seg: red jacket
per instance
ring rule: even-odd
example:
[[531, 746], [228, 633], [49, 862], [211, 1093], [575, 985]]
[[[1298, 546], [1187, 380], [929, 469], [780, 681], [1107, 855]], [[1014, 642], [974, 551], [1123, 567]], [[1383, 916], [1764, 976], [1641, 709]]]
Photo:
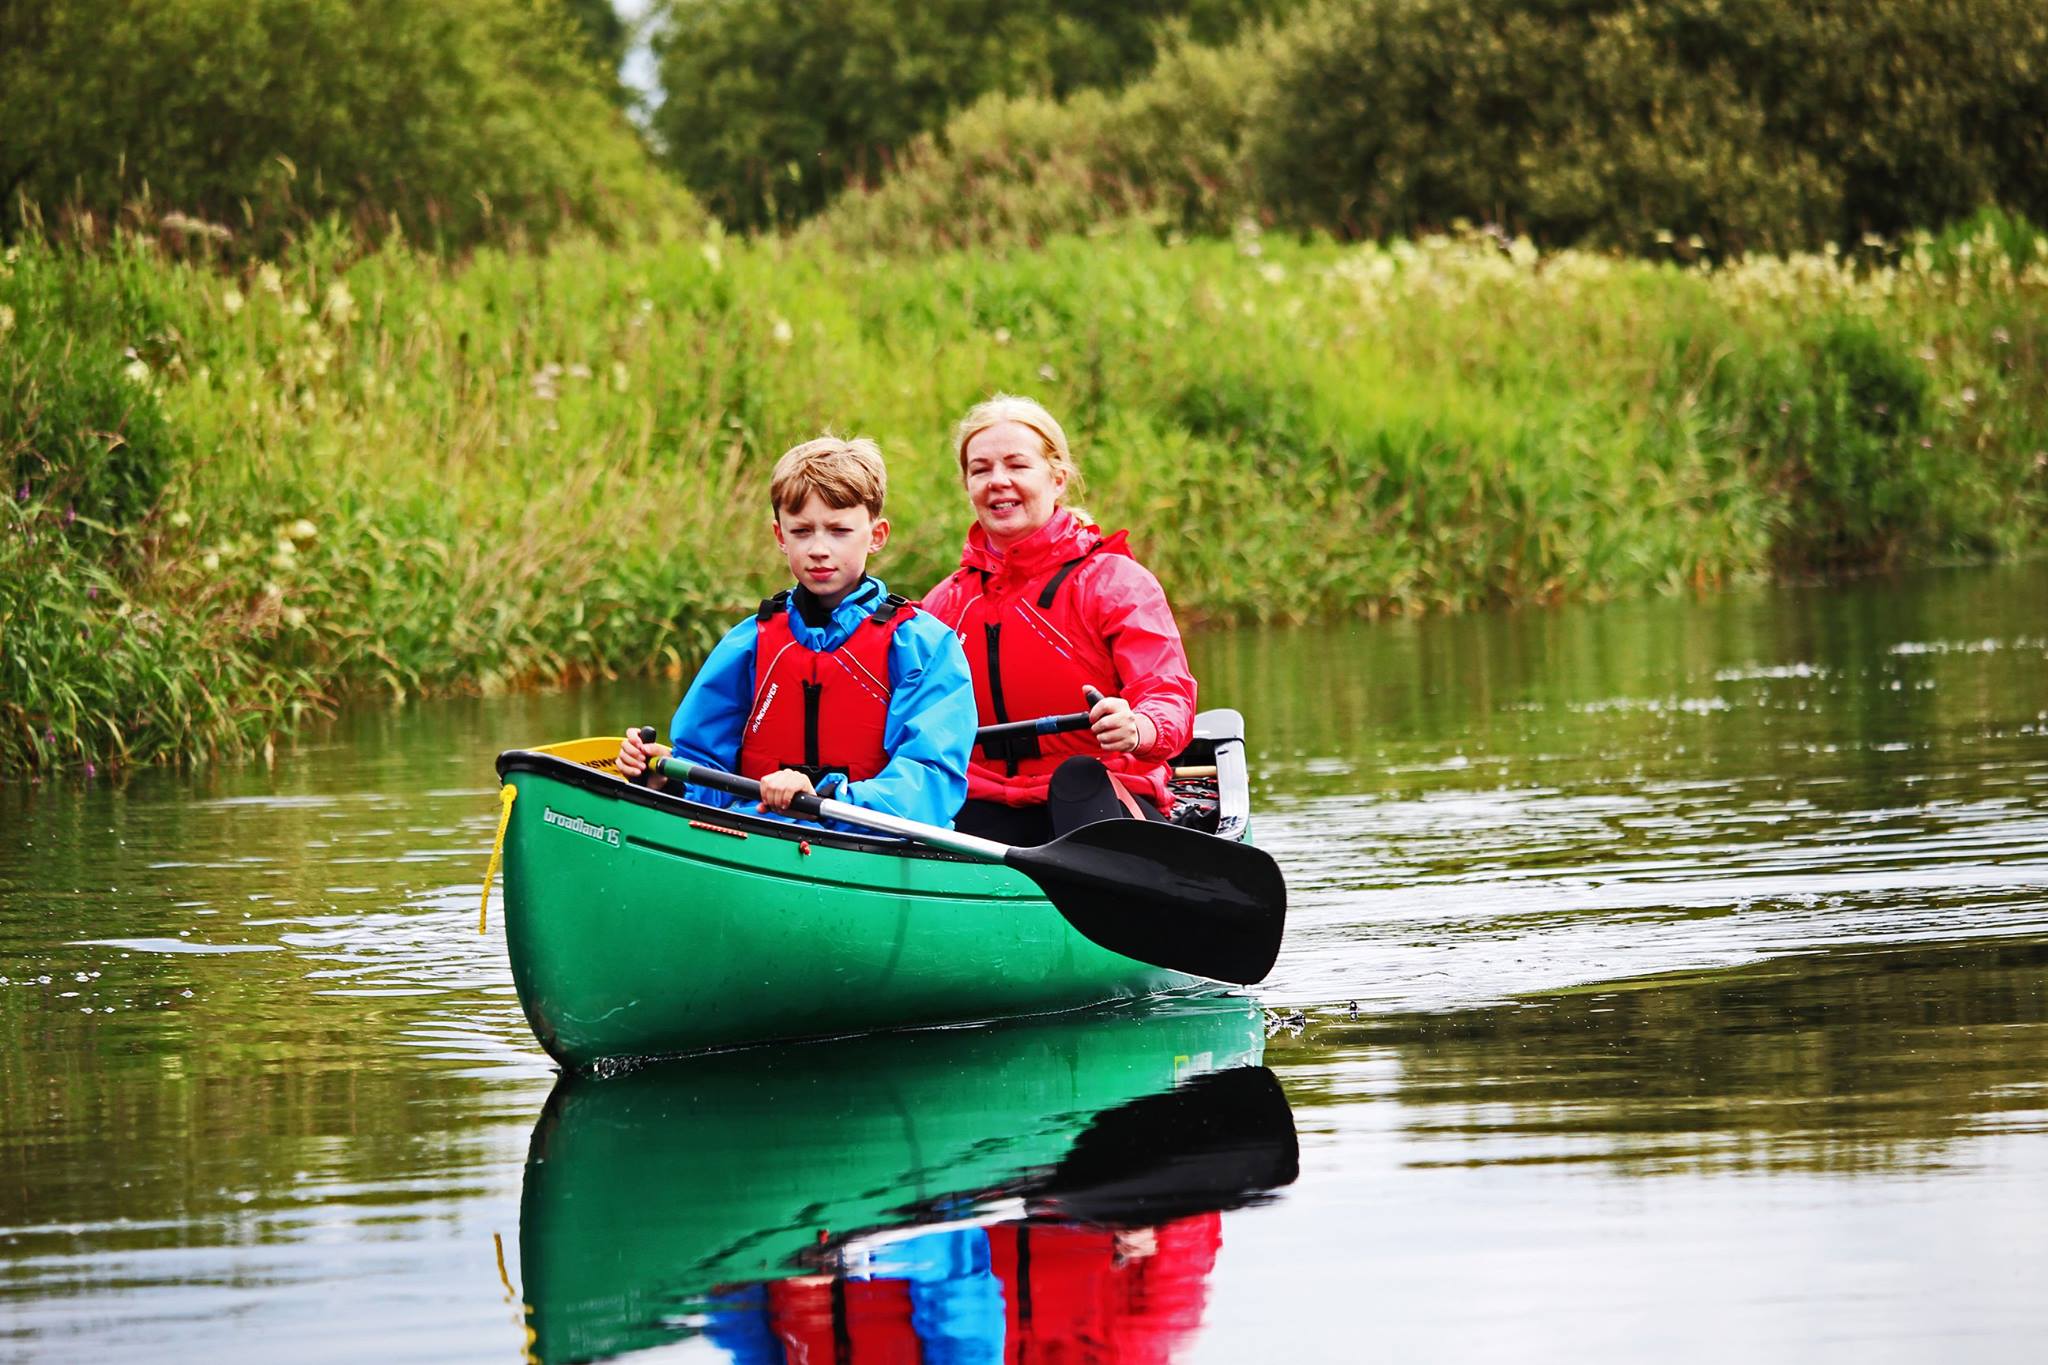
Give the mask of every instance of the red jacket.
[[[1084, 710], [1083, 684], [1123, 697], [1154, 725], [1154, 742], [1135, 753], [1105, 754], [1086, 732], [1040, 738], [1038, 756], [1008, 762], [976, 750], [968, 769], [968, 797], [1022, 806], [1044, 802], [1051, 773], [1067, 755], [1097, 754], [1126, 787], [1170, 811], [1167, 762], [1187, 745], [1192, 729], [1197, 690], [1169, 604], [1156, 578], [1130, 555], [1122, 533], [1108, 537], [1059, 508], [1045, 526], [1001, 553], [991, 547], [979, 524], [969, 530], [959, 569], [927, 594], [921, 605], [959, 634], [974, 677], [980, 721], [984, 725]], [[1046, 589], [1064, 572], [1045, 607]]]

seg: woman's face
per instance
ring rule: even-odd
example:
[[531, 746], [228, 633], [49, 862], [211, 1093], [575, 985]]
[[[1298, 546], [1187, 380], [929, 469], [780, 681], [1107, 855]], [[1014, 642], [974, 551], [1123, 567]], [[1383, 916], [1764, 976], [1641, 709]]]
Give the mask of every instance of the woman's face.
[[1014, 421], [997, 423], [974, 434], [966, 444], [963, 463], [967, 494], [983, 531], [997, 548], [1005, 548], [1044, 526], [1058, 506], [1067, 481], [1064, 470], [1055, 470], [1044, 455], [1042, 438], [1032, 428]]

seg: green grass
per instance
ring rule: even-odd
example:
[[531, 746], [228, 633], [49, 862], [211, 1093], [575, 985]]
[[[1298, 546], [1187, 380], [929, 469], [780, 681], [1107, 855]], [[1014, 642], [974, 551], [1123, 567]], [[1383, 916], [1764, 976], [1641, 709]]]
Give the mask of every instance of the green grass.
[[1037, 395], [1068, 422], [1098, 519], [1126, 526], [1187, 619], [1210, 621], [1359, 616], [1676, 589], [1768, 572], [2025, 553], [2040, 546], [2048, 501], [2048, 248], [2025, 226], [1996, 220], [1942, 240], [1707, 268], [1532, 250], [1477, 234], [1372, 248], [1255, 238], [1170, 245], [1135, 227], [1006, 257], [865, 258], [815, 241], [560, 242], [543, 254], [486, 250], [457, 266], [395, 244], [364, 256], [333, 233], [308, 238], [288, 261], [227, 276], [130, 240], [96, 255], [24, 243], [0, 274], [0, 468], [13, 471], [0, 548], [0, 772], [257, 751], [299, 716], [361, 696], [483, 691], [655, 668], [681, 677], [718, 630], [778, 579], [765, 508], [766, 471], [784, 447], [827, 428], [876, 436], [890, 460], [894, 542], [877, 567], [897, 588], [919, 593], [949, 568], [968, 519], [945, 438], [960, 411], [996, 388]]

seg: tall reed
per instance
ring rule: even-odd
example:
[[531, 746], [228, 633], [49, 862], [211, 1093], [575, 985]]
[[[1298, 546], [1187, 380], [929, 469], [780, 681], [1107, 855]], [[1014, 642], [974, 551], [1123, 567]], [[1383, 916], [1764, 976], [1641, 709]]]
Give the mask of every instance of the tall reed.
[[[894, 542], [877, 568], [903, 591], [919, 593], [949, 568], [968, 517], [945, 441], [956, 414], [996, 388], [1038, 395], [1069, 423], [1102, 522], [1125, 526], [1190, 620], [1359, 616], [1678, 588], [1768, 571], [2019, 553], [2039, 546], [2048, 496], [2048, 248], [2025, 226], [1993, 219], [1961, 235], [1721, 266], [1551, 253], [1479, 233], [1359, 248], [1258, 237], [1164, 245], [1143, 229], [1054, 241], [1030, 255], [877, 261], [809, 242], [688, 239], [617, 247], [573, 237], [540, 254], [486, 250], [457, 266], [391, 243], [365, 254], [340, 233], [308, 236], [289, 259], [227, 274], [160, 256], [141, 238], [90, 256], [27, 242], [0, 269], [0, 392], [38, 396], [0, 415], [0, 464], [14, 473], [0, 550], [0, 770], [256, 750], [297, 716], [359, 695], [496, 690], [621, 671], [684, 672], [735, 614], [777, 584], [764, 482], [782, 448], [826, 428], [878, 437], [891, 463]], [[149, 499], [119, 504], [90, 475], [149, 441]], [[53, 435], [49, 413], [86, 414]]]

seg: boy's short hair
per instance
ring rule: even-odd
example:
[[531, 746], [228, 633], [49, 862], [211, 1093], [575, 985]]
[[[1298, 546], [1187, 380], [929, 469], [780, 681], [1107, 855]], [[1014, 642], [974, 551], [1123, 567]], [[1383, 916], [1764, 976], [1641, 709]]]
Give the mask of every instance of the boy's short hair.
[[779, 458], [770, 477], [771, 511], [797, 512], [815, 492], [829, 506], [840, 510], [863, 505], [873, 517], [881, 517], [886, 491], [886, 469], [878, 445], [866, 437], [848, 439], [827, 435], [796, 445]]

